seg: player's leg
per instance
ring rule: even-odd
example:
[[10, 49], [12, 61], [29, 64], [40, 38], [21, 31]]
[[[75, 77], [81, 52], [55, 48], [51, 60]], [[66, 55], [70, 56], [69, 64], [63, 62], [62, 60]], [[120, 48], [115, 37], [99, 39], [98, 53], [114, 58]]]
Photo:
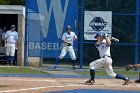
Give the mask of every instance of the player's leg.
[[10, 62], [11, 60], [11, 65], [13, 65], [14, 58], [15, 56], [14, 57], [15, 53], [15, 45], [13, 46], [11, 46], [11, 58]]
[[11, 65], [10, 60], [10, 46], [7, 46], [6, 49], [6, 58], [8, 66], [10, 63]]
[[110, 58], [105, 58], [104, 60], [104, 64], [103, 64], [106, 72], [107, 72], [108, 75], [112, 77], [117, 79], [121, 79], [125, 81], [123, 85], [125, 85], [129, 83], [130, 82], [128, 78], [122, 75], [114, 73], [112, 66], [112, 59]]
[[10, 59], [10, 65], [13, 65], [13, 63], [15, 56], [15, 46], [11, 46], [10, 49], [10, 56], [11, 54]]
[[69, 53], [72, 60], [72, 65], [74, 70], [77, 68], [75, 68], [76, 56], [74, 50], [72, 46], [70, 46], [69, 49]]
[[97, 60], [96, 60], [90, 63], [90, 77], [91, 77], [87, 82], [86, 80], [85, 84], [90, 85], [94, 84], [95, 82], [95, 69], [98, 68], [102, 67], [103, 65], [102, 64], [102, 60], [103, 62], [102, 58]]
[[113, 72], [112, 65], [109, 65], [109, 66], [105, 68], [105, 70], [108, 74], [109, 75], [114, 78], [119, 79], [121, 79], [125, 81], [123, 84], [124, 85], [126, 85], [130, 83], [130, 80], [126, 77], [124, 76]]
[[57, 68], [60, 61], [66, 54], [67, 52], [67, 48], [65, 47], [63, 47], [59, 57], [57, 58], [56, 58], [54, 70], [55, 69]]

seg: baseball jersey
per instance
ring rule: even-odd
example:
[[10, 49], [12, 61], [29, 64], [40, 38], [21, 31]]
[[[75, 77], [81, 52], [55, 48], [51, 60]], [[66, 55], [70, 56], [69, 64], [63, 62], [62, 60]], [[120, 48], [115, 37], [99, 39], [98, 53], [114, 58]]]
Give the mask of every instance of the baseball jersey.
[[18, 33], [15, 31], [10, 31], [12, 30], [8, 31], [7, 31], [5, 35], [5, 40], [6, 38], [7, 43], [11, 44], [15, 44], [18, 38]]
[[100, 57], [109, 56], [110, 56], [110, 46], [107, 46], [106, 44], [106, 40], [103, 40], [101, 44], [102, 45], [98, 45], [98, 43], [95, 44], [95, 45], [99, 52]]
[[[62, 41], [63, 40], [72, 44], [70, 45], [73, 45], [73, 42], [76, 38], [77, 40], [77, 37], [75, 33], [71, 31], [69, 35], [66, 31], [63, 35], [62, 37]], [[63, 42], [63, 46], [66, 46], [65, 42], [64, 44]]]

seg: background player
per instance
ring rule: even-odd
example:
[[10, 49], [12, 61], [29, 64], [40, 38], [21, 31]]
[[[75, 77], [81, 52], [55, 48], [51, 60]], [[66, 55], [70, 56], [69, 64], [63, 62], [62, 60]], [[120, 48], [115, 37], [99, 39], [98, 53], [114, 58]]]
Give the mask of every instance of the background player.
[[135, 65], [130, 64], [128, 65], [127, 65], [125, 69], [128, 71], [133, 68], [140, 68], [140, 64], [133, 64]]
[[3, 28], [2, 37], [2, 45], [4, 48], [5, 42], [5, 36], [7, 29], [7, 27], [5, 27]]
[[99, 32], [97, 32], [95, 37], [97, 40], [96, 44], [95, 45], [99, 52], [101, 58], [90, 63], [90, 73], [91, 79], [90, 79], [84, 83], [90, 85], [91, 85], [95, 83], [95, 69], [97, 68], [104, 67], [104, 68], [108, 75], [109, 75], [114, 78], [121, 79], [125, 81], [123, 84], [124, 85], [126, 85], [131, 82], [130, 81], [128, 78], [121, 75], [117, 74], [113, 72], [112, 63], [112, 61], [110, 53], [110, 49], [111, 41], [107, 38], [107, 34]]
[[[140, 64], [135, 64], [131, 65], [133, 64], [129, 64], [125, 67], [126, 71], [132, 70], [130, 69], [134, 68], [140, 68]], [[139, 79], [134, 81], [137, 83], [140, 83], [140, 71], [139, 74]]]
[[7, 31], [5, 35], [5, 43], [6, 51], [7, 61], [9, 65], [13, 65], [14, 58], [15, 52], [15, 50], [17, 47], [18, 33], [15, 31], [16, 27], [15, 25], [11, 25], [11, 30]]
[[67, 51], [68, 51], [72, 60], [73, 68], [73, 69], [77, 69], [75, 68], [75, 64], [76, 58], [73, 46], [73, 41], [77, 39], [77, 37], [75, 33], [71, 31], [71, 27], [69, 24], [66, 28], [66, 32], [62, 35], [62, 39], [63, 47], [60, 55], [56, 60], [55, 67], [54, 68], [55, 70], [58, 66], [59, 60], [63, 58], [64, 58], [65, 54], [66, 56]]

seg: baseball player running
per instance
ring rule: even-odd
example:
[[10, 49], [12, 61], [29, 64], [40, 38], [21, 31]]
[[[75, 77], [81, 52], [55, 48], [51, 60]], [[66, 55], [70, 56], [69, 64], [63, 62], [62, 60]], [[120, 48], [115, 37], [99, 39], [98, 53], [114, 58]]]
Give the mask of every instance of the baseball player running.
[[15, 50], [17, 47], [18, 33], [15, 31], [16, 27], [15, 25], [11, 25], [11, 30], [7, 31], [5, 35], [5, 43], [6, 51], [7, 61], [9, 65], [13, 65], [14, 58], [15, 52]]
[[126, 77], [113, 72], [112, 63], [112, 59], [110, 53], [110, 49], [111, 41], [107, 38], [107, 34], [99, 32], [97, 32], [95, 37], [97, 40], [96, 44], [95, 45], [98, 50], [100, 55], [100, 59], [98, 59], [90, 63], [90, 74], [91, 78], [89, 80], [84, 83], [87, 85], [93, 85], [95, 82], [95, 69], [97, 68], [104, 67], [104, 68], [108, 75], [109, 75], [114, 78], [119, 79], [121, 79], [125, 81], [123, 84], [124, 85], [126, 85], [130, 83], [130, 80]]
[[62, 41], [63, 47], [60, 55], [56, 60], [55, 67], [54, 68], [55, 70], [58, 66], [59, 60], [62, 60], [60, 59], [64, 58], [65, 54], [66, 56], [67, 51], [68, 51], [72, 60], [73, 68], [74, 70], [75, 68], [76, 70], [75, 65], [76, 58], [73, 46], [73, 41], [77, 39], [77, 37], [75, 33], [71, 31], [71, 27], [69, 24], [66, 28], [66, 32], [62, 35]]

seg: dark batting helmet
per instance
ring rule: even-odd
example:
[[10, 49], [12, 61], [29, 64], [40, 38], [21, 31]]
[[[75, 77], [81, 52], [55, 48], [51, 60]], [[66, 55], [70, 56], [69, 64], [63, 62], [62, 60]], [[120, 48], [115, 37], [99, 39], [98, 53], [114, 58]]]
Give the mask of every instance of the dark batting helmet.
[[104, 34], [101, 32], [96, 32], [95, 38], [99, 37], [97, 36], [102, 36]]

